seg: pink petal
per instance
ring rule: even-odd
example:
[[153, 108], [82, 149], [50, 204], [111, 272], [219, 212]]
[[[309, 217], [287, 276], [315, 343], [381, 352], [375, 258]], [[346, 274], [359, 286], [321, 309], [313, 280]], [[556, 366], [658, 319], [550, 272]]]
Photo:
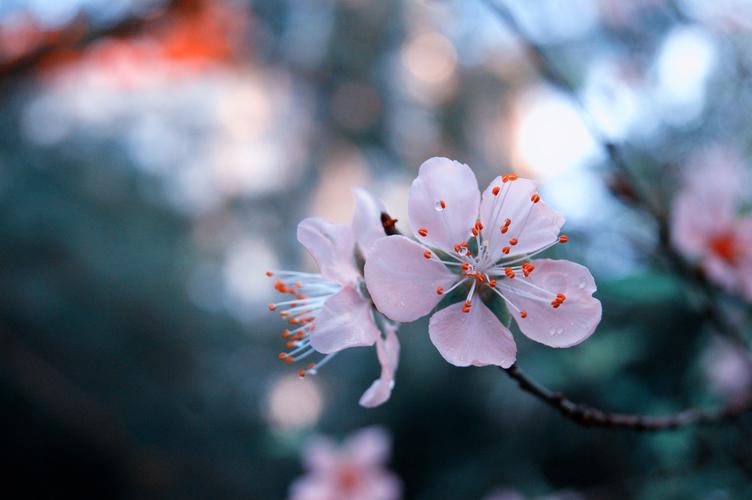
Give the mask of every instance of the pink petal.
[[[489, 242], [489, 250], [495, 262], [504, 256], [521, 255], [534, 252], [557, 241], [560, 230], [565, 220], [563, 216], [549, 207], [542, 201], [533, 204], [531, 197], [538, 192], [535, 183], [527, 179], [520, 179], [503, 183], [501, 177], [497, 177], [483, 193], [480, 211], [480, 218], [483, 225], [482, 237]], [[506, 233], [500, 232], [507, 219], [511, 219], [511, 223]], [[501, 252], [504, 247], [509, 247], [511, 252], [505, 255]], [[499, 188], [498, 194], [494, 196], [493, 191], [495, 187]], [[518, 240], [516, 245], [509, 244], [512, 239]]]
[[363, 256], [367, 257], [369, 248], [376, 240], [385, 236], [384, 230], [381, 220], [381, 213], [386, 211], [383, 203], [375, 198], [366, 191], [357, 187], [353, 192], [355, 200], [355, 206], [352, 223], [352, 230]]
[[706, 192], [686, 191], [678, 196], [674, 202], [671, 219], [672, 241], [675, 247], [686, 256], [690, 258], [696, 258], [706, 253], [713, 238], [719, 235], [730, 232], [733, 225], [736, 208], [729, 199], [718, 199], [710, 198]]
[[311, 346], [318, 352], [326, 354], [352, 347], [373, 345], [380, 334], [372, 315], [370, 301], [360, 296], [354, 288], [346, 287], [327, 299], [322, 310], [317, 317], [315, 323], [315, 328], [310, 335]]
[[298, 240], [308, 251], [317, 263], [324, 278], [335, 281], [344, 285], [356, 283], [358, 279], [359, 274], [354, 265], [354, 241], [350, 226], [333, 224], [319, 218], [308, 218], [299, 223], [297, 233]]
[[450, 271], [441, 263], [432, 259], [425, 259], [424, 254], [426, 248], [403, 236], [389, 236], [377, 240], [371, 247], [370, 254], [365, 265], [365, 279], [368, 290], [378, 310], [394, 321], [405, 322], [413, 321], [429, 313], [443, 297], [436, 292], [439, 287], [446, 290], [458, 280], [458, 276]]
[[470, 313], [463, 313], [464, 302], [455, 303], [439, 311], [432, 316], [429, 323], [429, 334], [432, 341], [444, 358], [453, 365], [463, 367], [471, 365], [476, 366], [495, 365], [507, 368], [514, 363], [516, 356], [516, 346], [511, 333], [482, 301], [476, 295]]
[[[418, 176], [411, 185], [408, 201], [408, 215], [416, 238], [421, 242], [431, 247], [449, 251], [458, 243], [467, 240], [478, 216], [480, 195], [474, 173], [468, 166], [445, 158], [431, 158], [421, 165]], [[427, 236], [421, 236], [419, 232], [423, 228], [427, 230]], [[445, 208], [436, 210], [441, 201], [445, 203]]]
[[344, 444], [344, 448], [348, 459], [348, 463], [364, 468], [377, 467], [383, 464], [388, 460], [391, 449], [391, 441], [388, 433], [383, 428], [376, 426], [372, 426], [361, 430], [349, 437]]
[[338, 463], [338, 451], [336, 446], [330, 439], [320, 436], [315, 436], [306, 445], [303, 451], [303, 462], [305, 467], [311, 471], [325, 471], [332, 470]]
[[[536, 341], [552, 347], [570, 347], [580, 343], [589, 337], [595, 330], [601, 319], [601, 302], [591, 295], [596, 291], [596, 285], [588, 269], [578, 264], [564, 260], [541, 259], [532, 261], [535, 269], [526, 280], [538, 287], [549, 291], [554, 295], [562, 292], [566, 297], [566, 301], [557, 308], [552, 307], [553, 296], [543, 297], [543, 293], [523, 283], [522, 277], [503, 280], [503, 286], [510, 286], [514, 291], [501, 290], [503, 294], [518, 308], [527, 312], [527, 317], [523, 320], [519, 312], [510, 307], [509, 311], [515, 318], [522, 333]], [[542, 298], [529, 298], [530, 294]]]
[[381, 374], [379, 379], [375, 380], [362, 396], [359, 402], [360, 405], [368, 408], [372, 408], [381, 405], [389, 399], [394, 385], [394, 377], [398, 364], [400, 349], [400, 345], [396, 333], [396, 328], [390, 325], [385, 326], [386, 336], [383, 340], [380, 335], [376, 342], [377, 355], [381, 368]]

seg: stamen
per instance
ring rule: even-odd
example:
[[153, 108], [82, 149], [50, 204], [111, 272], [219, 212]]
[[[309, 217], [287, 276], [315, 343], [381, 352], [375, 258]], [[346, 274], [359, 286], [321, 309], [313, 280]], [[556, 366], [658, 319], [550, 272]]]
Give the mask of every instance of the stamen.
[[423, 253], [424, 258], [429, 259], [433, 258], [432, 257], [432, 252], [429, 250], [425, 250]]
[[427, 228], [423, 227], [418, 230], [418, 234], [423, 237], [425, 237], [428, 235], [428, 231]]
[[539, 194], [535, 193], [537, 194], [532, 195], [531, 200], [533, 203], [537, 203], [539, 202], [541, 198], [540, 198]]
[[502, 253], [507, 254], [511, 253], [510, 252], [510, 247], [507, 246], [502, 248]]
[[278, 356], [278, 359], [283, 360], [287, 358], [287, 353], [283, 352], [280, 352]]
[[444, 292], [444, 291], [443, 287], [438, 287], [436, 291], [436, 292], [438, 295], [442, 295]]
[[569, 241], [569, 237], [566, 235], [560, 235], [559, 238], [559, 243], [563, 244], [568, 242]]
[[520, 310], [520, 314], [519, 312], [521, 318], [524, 319], [527, 317], [527, 312], [524, 310]]
[[517, 238], [513, 238], [509, 240], [510, 245], [514, 246], [518, 244], [518, 240]]
[[275, 311], [277, 307], [275, 304], [271, 303], [268, 306], [269, 311]]
[[271, 271], [266, 271], [265, 275], [268, 277], [272, 277], [274, 273]]
[[498, 186], [494, 186], [492, 189], [492, 193], [495, 197], [496, 196], [498, 195], [500, 191], [500, 187]]
[[504, 270], [506, 276], [510, 279], [514, 279], [515, 275], [514, 270], [510, 267], [506, 267]]

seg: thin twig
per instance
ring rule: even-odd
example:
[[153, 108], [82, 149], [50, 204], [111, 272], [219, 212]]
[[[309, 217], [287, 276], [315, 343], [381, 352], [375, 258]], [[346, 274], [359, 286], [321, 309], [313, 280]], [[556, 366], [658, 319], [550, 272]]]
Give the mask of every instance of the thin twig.
[[584, 427], [597, 427], [626, 429], [640, 431], [658, 431], [669, 430], [692, 425], [709, 425], [735, 419], [752, 410], [752, 392], [717, 409], [702, 409], [692, 408], [668, 415], [659, 417], [634, 414], [613, 413], [586, 405], [576, 403], [568, 399], [561, 393], [553, 391], [531, 379], [514, 364], [509, 368], [502, 370], [518, 383], [519, 387], [560, 412], [563, 416]]

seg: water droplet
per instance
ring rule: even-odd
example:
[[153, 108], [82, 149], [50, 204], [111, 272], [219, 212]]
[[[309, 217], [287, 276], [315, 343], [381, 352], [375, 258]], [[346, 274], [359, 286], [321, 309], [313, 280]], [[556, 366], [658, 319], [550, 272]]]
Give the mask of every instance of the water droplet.
[[549, 335], [554, 336], [556, 333], [556, 329], [552, 327], [552, 328], [549, 329]]
[[559, 335], [563, 334], [564, 333], [564, 329], [563, 328], [559, 328], [556, 330], [556, 334]]
[[442, 211], [446, 208], [445, 207], [441, 200], [435, 202], [434, 207], [436, 211]]

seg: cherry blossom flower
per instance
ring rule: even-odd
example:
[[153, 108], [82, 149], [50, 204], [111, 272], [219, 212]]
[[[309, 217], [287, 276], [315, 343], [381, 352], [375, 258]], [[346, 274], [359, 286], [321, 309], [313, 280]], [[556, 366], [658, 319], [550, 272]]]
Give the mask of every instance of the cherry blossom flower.
[[675, 200], [672, 215], [672, 241], [675, 247], [688, 258], [697, 262], [711, 280], [730, 293], [739, 293], [748, 300], [752, 300], [752, 216], [739, 213], [745, 201], [744, 187], [749, 185], [744, 169], [737, 158], [728, 152], [720, 150], [714, 150], [702, 155], [695, 165], [691, 165], [683, 189]]
[[381, 219], [383, 206], [366, 192], [359, 189], [354, 191], [355, 209], [351, 225], [336, 225], [319, 218], [307, 218], [298, 225], [297, 236], [299, 241], [308, 251], [319, 266], [320, 274], [289, 271], [266, 272], [267, 276], [275, 278], [274, 286], [277, 291], [290, 297], [269, 305], [269, 310], [276, 311], [291, 325], [282, 332], [288, 351], [279, 353], [279, 359], [289, 363], [303, 360], [316, 353], [325, 354], [317, 363], [311, 363], [297, 372], [299, 376], [313, 375], [340, 351], [352, 347], [376, 345], [377, 354], [382, 370], [381, 377], [371, 385], [361, 399], [361, 405], [368, 407], [378, 406], [388, 399], [392, 389], [399, 356], [399, 342], [396, 335], [397, 326], [385, 318], [380, 322], [385, 333], [383, 338], [374, 316], [373, 303], [362, 293], [363, 279], [358, 260], [366, 257], [373, 243], [384, 235]]
[[371, 427], [360, 431], [350, 437], [339, 448], [328, 438], [317, 438], [306, 447], [303, 456], [304, 467], [308, 470], [307, 475], [295, 481], [290, 488], [290, 500], [398, 500], [401, 496], [401, 485], [399, 479], [383, 467], [390, 453], [390, 443], [386, 432], [379, 428]]
[[752, 368], [748, 359], [743, 352], [725, 340], [715, 337], [701, 359], [701, 365], [704, 373], [714, 390], [726, 399], [731, 399], [746, 393], [752, 389]]
[[450, 305], [433, 314], [429, 323], [429, 336], [445, 360], [457, 366], [512, 365], [516, 357], [516, 345], [509, 330], [483, 302], [480, 297], [497, 295], [505, 302], [523, 334], [536, 341], [552, 347], [570, 347], [583, 341], [592, 334], [601, 318], [601, 303], [591, 295], [597, 290], [592, 276], [585, 267], [565, 260], [529, 260], [535, 255], [557, 244], [566, 242], [568, 237], [558, 234], [565, 219], [542, 203], [534, 182], [511, 175], [496, 178], [481, 196], [474, 173], [468, 166], [445, 158], [432, 158], [423, 163], [409, 193], [408, 215], [418, 243], [403, 236], [382, 237], [373, 244], [364, 270], [369, 292], [378, 310], [395, 321], [409, 322], [428, 314], [446, 295], [464, 285], [469, 285], [465, 300]]

